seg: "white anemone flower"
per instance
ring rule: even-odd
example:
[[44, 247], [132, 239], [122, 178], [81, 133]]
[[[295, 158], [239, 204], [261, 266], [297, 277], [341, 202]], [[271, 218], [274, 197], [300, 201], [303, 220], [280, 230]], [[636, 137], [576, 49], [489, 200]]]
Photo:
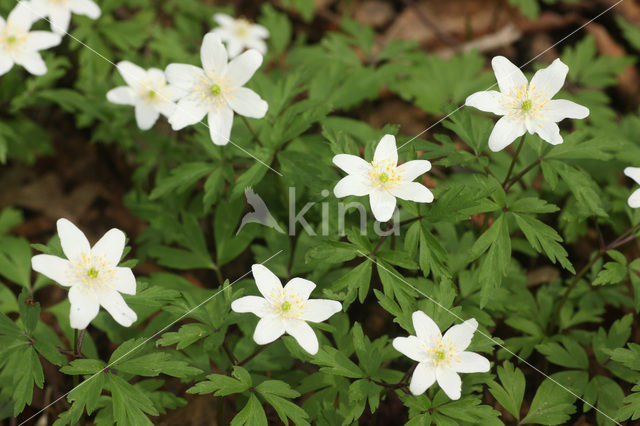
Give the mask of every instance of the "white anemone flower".
[[29, 31], [33, 22], [33, 16], [28, 3], [20, 2], [11, 12], [6, 21], [0, 16], [0, 76], [6, 73], [16, 64], [21, 65], [30, 73], [36, 75], [44, 75], [47, 71], [47, 66], [38, 52], [57, 45], [61, 42], [61, 36], [50, 32], [42, 31]]
[[397, 166], [398, 158], [395, 137], [391, 135], [385, 135], [380, 141], [375, 151], [373, 161], [370, 163], [359, 157], [347, 154], [339, 154], [333, 157], [333, 163], [348, 174], [338, 182], [334, 188], [334, 194], [338, 199], [349, 195], [362, 196], [369, 195], [371, 209], [377, 221], [386, 222], [392, 217], [396, 204], [396, 198], [423, 203], [429, 203], [433, 201], [434, 197], [430, 190], [420, 183], [412, 181], [431, 169], [431, 163], [426, 160], [412, 160]]
[[562, 99], [554, 100], [550, 99], [562, 88], [569, 68], [558, 58], [549, 66], [536, 72], [529, 83], [522, 71], [505, 57], [497, 56], [492, 59], [492, 65], [500, 91], [483, 91], [472, 94], [466, 100], [465, 105], [503, 116], [497, 122], [489, 138], [489, 146], [492, 151], [500, 151], [526, 132], [536, 133], [545, 141], [554, 145], [561, 144], [563, 140], [557, 123], [565, 118], [584, 119], [589, 115], [589, 109], [571, 101]]
[[96, 316], [101, 305], [120, 324], [127, 327], [137, 320], [137, 315], [126, 303], [120, 293], [132, 295], [136, 293], [136, 281], [131, 269], [117, 266], [121, 258], [125, 245], [125, 234], [120, 230], [111, 228], [92, 248], [83, 232], [67, 219], [58, 219], [57, 229], [63, 251], [68, 260], [56, 256], [43, 254], [32, 257], [32, 269], [69, 288], [70, 314], [70, 326], [76, 329], [85, 329]]
[[169, 119], [173, 129], [178, 130], [198, 122], [208, 114], [208, 125], [212, 141], [217, 145], [225, 145], [229, 142], [234, 112], [247, 117], [260, 118], [264, 117], [269, 105], [253, 91], [242, 86], [247, 83], [262, 63], [264, 57], [257, 51], [252, 49], [245, 52], [228, 63], [227, 52], [219, 37], [211, 32], [204, 37], [201, 49], [201, 59], [203, 68], [185, 64], [170, 64], [166, 70], [167, 79], [173, 85], [183, 90], [185, 94], [179, 101], [176, 109]]
[[[624, 174], [632, 179], [637, 183], [640, 184], [640, 167], [628, 167], [624, 169]], [[628, 198], [628, 205], [632, 208], [636, 208], [640, 207], [640, 189], [636, 189]]]
[[458, 373], [488, 372], [490, 368], [490, 363], [486, 358], [473, 352], [465, 351], [471, 341], [478, 324], [474, 318], [453, 326], [442, 336], [438, 327], [434, 321], [422, 311], [415, 311], [412, 316], [416, 336], [400, 337], [394, 339], [392, 343], [395, 349], [418, 363], [411, 380], [409, 388], [414, 395], [419, 395], [423, 393], [436, 381], [449, 398], [456, 401], [461, 395], [461, 380]]
[[309, 299], [310, 294], [316, 286], [313, 282], [302, 278], [293, 278], [283, 287], [279, 278], [263, 265], [255, 264], [251, 269], [259, 291], [265, 297], [253, 296], [242, 297], [232, 302], [231, 309], [236, 312], [241, 313], [251, 312], [260, 318], [253, 335], [254, 341], [260, 345], [268, 344], [274, 341], [285, 333], [293, 336], [303, 349], [313, 355], [317, 353], [319, 348], [318, 340], [312, 328], [306, 322], [323, 322], [342, 309], [341, 303], [337, 301], [324, 299]]
[[174, 101], [184, 94], [182, 90], [167, 84], [164, 72], [160, 69], [152, 68], [145, 70], [128, 61], [122, 61], [116, 66], [128, 86], [120, 86], [109, 91], [106, 96], [109, 101], [113, 103], [134, 106], [137, 125], [142, 130], [148, 130], [154, 125], [161, 113], [169, 118], [176, 108]]
[[212, 18], [221, 26], [213, 30], [227, 46], [229, 56], [233, 58], [242, 52], [245, 48], [254, 49], [264, 55], [267, 53], [267, 47], [265, 41], [269, 36], [268, 30], [264, 27], [258, 24], [254, 24], [243, 18], [237, 19], [225, 14], [218, 13]]
[[59, 34], [66, 34], [68, 30], [72, 14], [85, 15], [94, 20], [100, 17], [101, 11], [98, 5], [93, 0], [30, 0], [31, 4], [33, 8], [33, 12], [41, 18], [48, 18], [52, 31]]

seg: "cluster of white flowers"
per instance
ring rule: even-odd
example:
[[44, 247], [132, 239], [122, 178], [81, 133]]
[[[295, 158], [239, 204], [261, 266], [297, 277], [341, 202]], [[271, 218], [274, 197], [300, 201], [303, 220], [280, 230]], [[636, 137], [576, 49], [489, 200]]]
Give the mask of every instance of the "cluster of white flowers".
[[[20, 65], [33, 75], [45, 75], [48, 69], [39, 52], [58, 45], [62, 39], [62, 35], [66, 33], [68, 29], [72, 13], [86, 15], [93, 19], [100, 17], [100, 8], [91, 0], [20, 0], [6, 20], [0, 16], [0, 75], [7, 73], [16, 64]], [[31, 26], [39, 19], [47, 19], [53, 32], [41, 31], [31, 31]]]
[[[264, 27], [222, 15], [216, 15], [216, 21], [225, 22], [224, 26], [205, 35], [200, 50], [202, 68], [187, 64], [169, 64], [165, 71], [153, 68], [147, 71], [129, 62], [120, 62], [117, 67], [127, 85], [113, 89], [107, 93], [107, 99], [114, 103], [134, 106], [137, 124], [141, 130], [151, 129], [160, 114], [167, 117], [174, 131], [198, 123], [207, 115], [211, 140], [217, 145], [226, 145], [230, 140], [234, 112], [247, 117], [264, 118], [269, 106], [260, 96], [250, 89], [243, 87], [262, 64], [266, 46], [261, 39], [259, 44], [255, 38], [257, 33], [263, 38], [269, 35]], [[243, 48], [255, 46], [260, 49], [252, 48], [239, 55]], [[223, 44], [222, 40], [227, 41], [229, 52]], [[228, 56], [235, 58], [228, 63]]]

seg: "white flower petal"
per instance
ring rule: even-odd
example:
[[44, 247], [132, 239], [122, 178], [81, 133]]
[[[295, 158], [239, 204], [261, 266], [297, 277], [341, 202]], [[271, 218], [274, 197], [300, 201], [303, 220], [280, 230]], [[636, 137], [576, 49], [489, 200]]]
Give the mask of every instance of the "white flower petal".
[[390, 162], [392, 166], [396, 167], [398, 159], [395, 136], [388, 134], [387, 133], [380, 141], [376, 148], [373, 161], [377, 163], [386, 160]]
[[429, 343], [436, 339], [440, 337], [440, 330], [436, 323], [427, 315], [421, 311], [415, 311], [412, 315], [412, 322], [417, 336], [421, 341], [425, 343]]
[[164, 73], [161, 69], [155, 68], [151, 67], [153, 68], [149, 68], [146, 72], [146, 78], [155, 82], [159, 82], [166, 83], [166, 77]]
[[70, 324], [73, 329], [85, 329], [93, 319], [97, 316], [100, 305], [97, 298], [94, 294], [83, 292], [77, 285], [70, 288], [68, 295], [71, 306], [70, 307]]
[[542, 111], [544, 119], [553, 121], [554, 122], [558, 122], [566, 118], [579, 119], [585, 119], [589, 114], [589, 109], [572, 101], [561, 99], [556, 100], [549, 100]]
[[140, 86], [142, 82], [146, 77], [146, 71], [142, 68], [128, 61], [122, 61], [117, 64], [117, 68], [122, 77], [125, 81], [127, 85], [133, 88]]
[[67, 272], [70, 268], [69, 261], [56, 256], [42, 254], [32, 257], [31, 262], [32, 268], [33, 270], [42, 274], [56, 282], [64, 286], [70, 286], [73, 282], [68, 278]]
[[421, 362], [417, 366], [412, 376], [410, 384], [409, 389], [413, 395], [420, 395], [424, 393], [430, 386], [432, 386], [436, 379], [436, 374], [435, 369], [431, 364]]
[[207, 73], [212, 73], [223, 76], [226, 71], [228, 58], [226, 49], [222, 43], [219, 36], [212, 32], [205, 35], [201, 46], [201, 59], [204, 71]]
[[30, 4], [26, 1], [19, 1], [9, 14], [7, 20], [10, 26], [15, 27], [22, 30], [27, 31], [36, 20], [40, 19], [40, 17], [35, 15]]
[[461, 395], [461, 378], [456, 372], [451, 369], [447, 368], [436, 368], [436, 378], [438, 383], [441, 388], [447, 395], [450, 399], [454, 400], [458, 400]]
[[116, 322], [123, 326], [128, 327], [134, 323], [137, 319], [137, 315], [126, 303], [121, 295], [116, 291], [112, 291], [108, 292], [104, 292], [99, 298], [100, 305], [103, 306]]
[[208, 115], [208, 125], [211, 138], [215, 145], [225, 145], [229, 143], [233, 121], [233, 111], [231, 108], [223, 106], [214, 111], [210, 111]]
[[138, 103], [135, 107], [135, 114], [136, 120], [138, 127], [142, 130], [149, 130], [154, 125], [158, 118], [160, 114], [158, 110], [151, 106], [147, 104], [143, 103]]
[[316, 286], [316, 284], [309, 280], [302, 278], [297, 277], [291, 279], [284, 287], [284, 294], [288, 297], [295, 297], [303, 300], [307, 300], [313, 290]]
[[235, 300], [231, 304], [231, 308], [234, 312], [241, 313], [247, 313], [249, 312], [254, 314], [261, 318], [269, 315], [271, 312], [270, 308], [271, 304], [264, 298], [256, 296], [246, 296]]
[[35, 51], [29, 51], [27, 52], [23, 52], [19, 55], [14, 56], [14, 61], [18, 64], [22, 66], [30, 73], [34, 75], [43, 75], [47, 73], [47, 68], [45, 63], [39, 53]]
[[549, 143], [553, 145], [557, 145], [562, 143], [563, 139], [560, 134], [560, 130], [556, 123], [549, 121], [545, 121], [536, 123], [535, 132], [544, 140]]
[[233, 59], [229, 64], [226, 73], [226, 77], [229, 81], [229, 87], [237, 87], [244, 86], [251, 78], [256, 71], [261, 65], [264, 57], [256, 50], [251, 49], [245, 52]]
[[169, 101], [176, 101], [181, 98], [187, 95], [188, 91], [173, 85], [167, 85], [162, 91], [164, 98]]
[[10, 55], [6, 53], [0, 48], [0, 75], [2, 75], [10, 71], [14, 64], [14, 62]]
[[454, 360], [451, 364], [451, 368], [458, 373], [467, 373], [488, 372], [490, 369], [490, 363], [488, 359], [483, 356], [473, 352], [463, 351], [457, 356], [457, 360]]
[[207, 115], [208, 109], [206, 106], [196, 102], [188, 96], [179, 101], [173, 113], [169, 118], [169, 122], [171, 125], [173, 130], [179, 130], [185, 127], [199, 122]]
[[196, 80], [206, 77], [202, 69], [193, 65], [176, 63], [168, 65], [165, 71], [167, 81], [178, 88], [186, 91], [190, 91]]
[[61, 37], [60, 35], [45, 31], [31, 31], [28, 35], [25, 47], [28, 50], [40, 50], [47, 49], [51, 47], [56, 46], [61, 42]]
[[116, 104], [129, 105], [134, 105], [136, 102], [136, 94], [134, 90], [127, 86], [121, 86], [110, 90], [106, 96], [109, 101]]
[[273, 317], [269, 316], [260, 319], [253, 334], [253, 338], [256, 343], [260, 345], [271, 343], [284, 334], [285, 328], [282, 319], [278, 317]]
[[257, 94], [253, 90], [243, 87], [239, 87], [232, 92], [228, 98], [229, 106], [237, 113], [244, 116], [252, 118], [263, 118], [268, 110], [268, 104]]
[[431, 163], [427, 160], [414, 160], [401, 164], [398, 168], [402, 175], [401, 179], [404, 181], [412, 181], [418, 177], [429, 171], [431, 168]]
[[76, 14], [85, 15], [92, 19], [97, 19], [101, 14], [101, 10], [97, 4], [90, 0], [70, 0], [69, 6], [72, 12]]
[[92, 248], [91, 251], [94, 256], [102, 256], [105, 264], [108, 267], [114, 267], [120, 262], [125, 245], [126, 237], [124, 233], [120, 230], [112, 227]]
[[154, 107], [163, 115], [166, 117], [170, 117], [175, 111], [177, 107], [177, 105], [173, 102], [165, 101], [161, 101], [157, 103], [156, 103]]
[[254, 38], [255, 39], [251, 39], [247, 40], [246, 44], [249, 49], [254, 49], [264, 56], [267, 52], [267, 46], [265, 42], [263, 40]]
[[49, 9], [50, 22], [51, 30], [57, 34], [64, 35], [68, 31], [71, 18], [71, 11], [67, 8], [59, 6], [54, 6]]
[[113, 289], [121, 293], [132, 295], [136, 295], [136, 281], [135, 277], [131, 268], [123, 267], [116, 267], [114, 273]]
[[283, 294], [283, 288], [280, 279], [267, 268], [260, 264], [254, 264], [252, 267], [252, 273], [259, 291], [270, 303], [276, 300]]
[[219, 25], [224, 26], [232, 26], [235, 20], [230, 16], [226, 14], [219, 13], [215, 13], [217, 14], [214, 14], [213, 18]]
[[354, 155], [346, 154], [339, 154], [334, 156], [332, 160], [334, 164], [345, 172], [350, 175], [361, 175], [366, 176], [370, 168], [370, 164], [366, 161], [360, 157]]
[[637, 189], [629, 196], [628, 201], [628, 205], [632, 208], [636, 208], [640, 207], [640, 189]]
[[566, 76], [570, 68], [558, 58], [552, 62], [552, 64], [545, 68], [537, 71], [531, 79], [530, 86], [536, 90], [536, 93], [540, 93], [545, 99], [551, 99], [561, 89], [564, 84]]
[[81, 258], [81, 254], [88, 254], [90, 250], [90, 244], [83, 232], [67, 219], [62, 218], [57, 221], [57, 229], [63, 251], [69, 260], [73, 262], [78, 262]]
[[626, 167], [624, 170], [624, 174], [635, 181], [635, 182], [640, 184], [640, 167]]
[[397, 337], [393, 340], [392, 344], [395, 349], [404, 355], [415, 361], [421, 362], [427, 360], [427, 353], [424, 347], [424, 342], [415, 336], [409, 336], [407, 337]]
[[[227, 50], [230, 58], [234, 58], [238, 56], [244, 49], [244, 44], [238, 40], [236, 36], [232, 34], [226, 36]], [[224, 31], [225, 33], [229, 33], [229, 31]]]
[[334, 188], [334, 195], [338, 198], [340, 198], [351, 195], [360, 196], [368, 195], [372, 190], [370, 182], [359, 175], [348, 175], [341, 179]]
[[480, 91], [468, 96], [465, 102], [465, 106], [470, 106], [486, 112], [490, 112], [499, 115], [506, 115], [511, 111], [505, 105], [503, 100], [505, 95], [497, 91]]
[[434, 197], [430, 190], [420, 183], [416, 182], [399, 182], [399, 187], [395, 187], [388, 190], [392, 195], [401, 199], [411, 201], [423, 203], [429, 203], [433, 201]]
[[370, 206], [376, 220], [380, 222], [385, 222], [391, 219], [396, 205], [396, 198], [386, 190], [374, 190], [369, 194], [370, 200]]
[[4, 18], [0, 16], [0, 30], [1, 30], [6, 26], [6, 22]]
[[312, 355], [314, 355], [318, 352], [319, 344], [317, 337], [312, 329], [305, 321], [299, 320], [288, 320], [284, 321], [285, 329], [288, 334], [295, 338], [299, 345], [306, 351]]
[[505, 116], [499, 119], [493, 129], [488, 141], [489, 147], [492, 151], [497, 152], [509, 145], [517, 138], [523, 135], [526, 131], [524, 120], [515, 120]]
[[304, 309], [300, 316], [302, 320], [314, 322], [323, 322], [335, 314], [342, 310], [342, 306], [340, 302], [334, 300], [322, 299], [312, 299], [306, 301]]
[[268, 38], [269, 36], [269, 32], [264, 26], [257, 24], [253, 24], [251, 27], [251, 32], [254, 37], [261, 38]]
[[528, 82], [525, 76], [520, 69], [506, 58], [502, 56], [497, 56], [492, 59], [492, 65], [500, 90], [504, 95], [515, 89], [520, 89], [525, 90], [527, 86]]
[[443, 339], [446, 345], [455, 345], [455, 349], [459, 351], [464, 351], [470, 344], [474, 333], [478, 326], [478, 321], [473, 318], [465, 321], [461, 324], [454, 325], [445, 332]]

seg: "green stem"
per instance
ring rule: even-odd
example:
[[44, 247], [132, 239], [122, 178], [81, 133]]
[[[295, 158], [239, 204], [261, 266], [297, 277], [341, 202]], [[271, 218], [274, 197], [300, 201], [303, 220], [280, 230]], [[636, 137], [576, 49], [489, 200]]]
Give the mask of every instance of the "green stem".
[[570, 294], [573, 290], [579, 281], [602, 256], [608, 251], [616, 248], [636, 238], [635, 233], [640, 227], [640, 222], [622, 234], [612, 242], [600, 249], [587, 265], [586, 265], [575, 275], [556, 308], [548, 326], [548, 331], [553, 332], [556, 326], [562, 308], [568, 299]]
[[267, 344], [262, 346], [249, 356], [242, 361], [236, 364], [239, 366], [242, 366], [246, 364], [262, 352], [267, 349], [267, 347], [272, 344], [270, 343]]
[[532, 163], [515, 176], [510, 180], [504, 184], [503, 185], [504, 190], [507, 191], [525, 175], [532, 169], [541, 163], [544, 157], [540, 157]]
[[264, 145], [257, 135], [248, 121], [245, 116], [240, 115], [241, 118], [252, 135], [255, 140], [262, 146], [264, 146]]
[[511, 163], [506, 176], [503, 182], [502, 186], [504, 187], [507, 183], [508, 182], [514, 167], [517, 161], [517, 159], [524, 144], [525, 137], [522, 137], [519, 144]]

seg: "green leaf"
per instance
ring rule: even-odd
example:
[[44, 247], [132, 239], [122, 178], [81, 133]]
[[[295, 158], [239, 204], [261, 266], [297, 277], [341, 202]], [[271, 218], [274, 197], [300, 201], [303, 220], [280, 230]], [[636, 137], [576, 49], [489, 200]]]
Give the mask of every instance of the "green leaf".
[[181, 193], [192, 187], [196, 182], [209, 173], [213, 172], [213, 164], [201, 162], [195, 162], [191, 163], [184, 163], [171, 170], [169, 175], [160, 179], [148, 198], [151, 200], [161, 198], [168, 194]]
[[207, 375], [207, 381], [200, 382], [187, 390], [187, 393], [207, 394], [212, 393], [216, 396], [224, 396], [243, 392], [249, 389], [251, 385], [232, 377], [218, 374]]
[[160, 339], [158, 339], [157, 344], [164, 346], [169, 346], [177, 343], [176, 349], [181, 350], [202, 339], [210, 335], [212, 331], [210, 327], [200, 323], [190, 323], [181, 326], [178, 332], [174, 332], [164, 333]]
[[234, 417], [231, 423], [231, 426], [239, 426], [243, 425], [256, 426], [268, 426], [266, 415], [257, 397], [253, 394], [251, 394], [247, 403], [243, 409]]
[[152, 425], [151, 420], [143, 413], [147, 413], [153, 416], [159, 415], [151, 400], [143, 393], [138, 389], [117, 375], [111, 374], [107, 374], [108, 382], [112, 397], [113, 407], [113, 416], [117, 424], [121, 426], [130, 425]]
[[78, 375], [93, 374], [98, 372], [104, 369], [106, 365], [102, 360], [90, 359], [78, 359], [70, 362], [69, 365], [62, 367], [60, 370], [62, 373], [70, 375]]
[[269, 404], [273, 406], [283, 423], [287, 425], [287, 418], [291, 419], [296, 425], [301, 424], [307, 424], [308, 415], [305, 410], [284, 398], [295, 398], [301, 395], [291, 388], [287, 383], [277, 380], [267, 380], [256, 386], [256, 390]]
[[351, 378], [360, 378], [364, 377], [363, 371], [343, 353], [332, 347], [326, 346], [322, 346], [317, 354], [313, 359], [312, 362], [323, 367], [319, 370], [321, 371], [330, 374]]
[[489, 390], [499, 403], [517, 419], [520, 420], [520, 409], [523, 400], [526, 384], [524, 375], [520, 369], [512, 365], [509, 361], [505, 361], [502, 366], [497, 368], [498, 375], [500, 379], [501, 386], [494, 381], [489, 382]]
[[190, 366], [187, 362], [177, 359], [166, 352], [156, 352], [125, 360], [118, 364], [117, 370], [136, 375], [145, 376], [156, 376], [162, 373], [175, 377], [182, 378], [192, 377], [203, 372], [198, 368]]
[[34, 301], [33, 297], [27, 288], [23, 288], [18, 298], [18, 306], [20, 314], [20, 317], [27, 333], [31, 334], [35, 328], [38, 322], [40, 314], [40, 303]]
[[588, 380], [588, 373], [575, 371], [564, 371], [553, 375], [549, 378], [545, 379], [538, 388], [527, 414], [521, 422], [522, 424], [531, 423], [536, 423], [546, 425], [564, 424], [576, 410], [574, 403], [577, 397], [566, 390], [569, 389], [575, 394], [579, 395], [583, 392]]
[[563, 241], [561, 236], [552, 228], [539, 220], [530, 216], [513, 213], [518, 225], [533, 248], [539, 252], [544, 252], [553, 263], [556, 263], [556, 260], [566, 269], [575, 274], [575, 271], [571, 263], [568, 259], [568, 254], [562, 245], [558, 243]]
[[345, 275], [340, 278], [333, 283], [332, 289], [338, 291], [347, 288], [359, 291], [358, 292], [360, 304], [364, 302], [368, 294], [371, 279], [372, 267], [372, 262], [367, 259], [351, 270]]
[[588, 369], [589, 365], [589, 360], [585, 351], [575, 340], [567, 336], [562, 336], [562, 347], [559, 343], [549, 342], [537, 345], [536, 348], [540, 353], [544, 354], [549, 361], [555, 364], [569, 368]]
[[31, 249], [29, 243], [24, 239], [11, 236], [2, 236], [0, 239], [0, 274], [9, 280], [23, 287], [30, 287], [31, 267]]

